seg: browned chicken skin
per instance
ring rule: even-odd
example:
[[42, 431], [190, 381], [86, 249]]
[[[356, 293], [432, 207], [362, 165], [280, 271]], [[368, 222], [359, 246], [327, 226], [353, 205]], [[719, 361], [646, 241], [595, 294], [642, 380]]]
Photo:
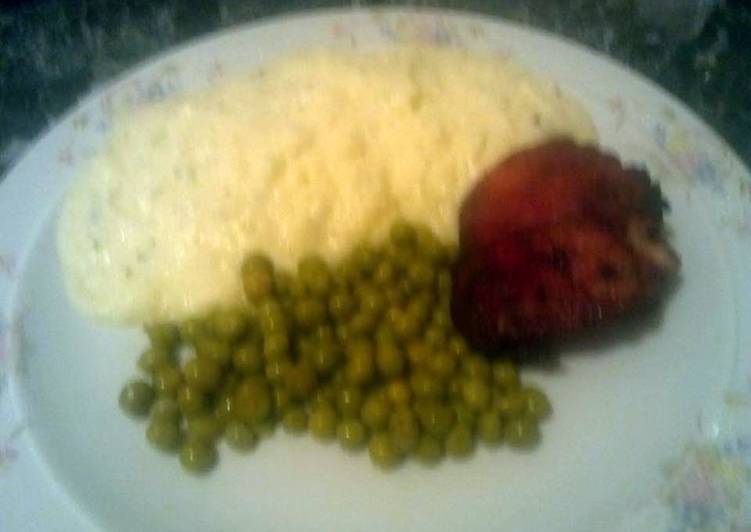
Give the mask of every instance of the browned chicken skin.
[[580, 147], [567, 140], [556, 140], [514, 154], [487, 173], [464, 202], [460, 214], [460, 256], [453, 273], [452, 316], [457, 327], [476, 347], [491, 348], [501, 345], [560, 338], [615, 319], [654, 299], [665, 279], [679, 269], [679, 258], [664, 240], [662, 211], [668, 207], [659, 188], [644, 171], [623, 167], [617, 159], [592, 147]]

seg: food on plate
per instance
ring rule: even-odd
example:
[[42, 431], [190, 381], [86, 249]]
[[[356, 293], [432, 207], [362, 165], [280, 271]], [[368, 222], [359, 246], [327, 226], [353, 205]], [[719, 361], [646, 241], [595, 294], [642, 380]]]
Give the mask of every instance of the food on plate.
[[72, 186], [63, 207], [58, 234], [59, 252], [70, 299], [89, 315], [119, 324], [183, 319], [214, 307], [242, 304], [238, 270], [247, 251], [260, 249], [280, 265], [290, 268], [305, 254], [316, 253], [328, 261], [339, 261], [356, 243], [380, 240], [398, 217], [426, 223], [443, 241], [456, 241], [458, 208], [462, 199], [491, 164], [515, 151], [560, 134], [584, 143], [596, 140], [593, 125], [585, 110], [550, 82], [533, 75], [508, 59], [446, 48], [398, 47], [383, 51], [324, 50], [301, 53], [267, 65], [262, 71], [218, 83], [213, 88], [114, 115], [110, 138]]
[[132, 417], [149, 417], [145, 437], [156, 449], [176, 453], [185, 470], [205, 473], [217, 464], [220, 439], [237, 452], [249, 452], [280, 425], [291, 435], [306, 432], [321, 442], [337, 441], [345, 451], [367, 450], [373, 463], [388, 470], [411, 458], [426, 465], [471, 455], [478, 443], [528, 448], [540, 439], [539, 425], [552, 411], [544, 392], [523, 383], [509, 352], [490, 360], [483, 352], [509, 340], [517, 343], [571, 333], [620, 315], [655, 294], [665, 278], [678, 267], [677, 257], [661, 238], [663, 197], [644, 172], [627, 169], [591, 147], [596, 135], [586, 111], [552, 84], [529, 73], [507, 59], [446, 48], [399, 47], [371, 52], [322, 50], [290, 56], [254, 73], [116, 117], [109, 142], [90, 163], [67, 195], [58, 230], [58, 248], [70, 298], [87, 314], [118, 324], [144, 323], [151, 343], [136, 362], [144, 377], [127, 383], [119, 398], [121, 408]]
[[503, 344], [537, 341], [574, 334], [625, 315], [653, 300], [670, 276], [679, 269], [679, 259], [665, 239], [662, 211], [668, 206], [658, 187], [645, 171], [623, 166], [616, 158], [590, 146], [578, 146], [568, 140], [554, 140], [515, 153], [487, 172], [462, 205], [460, 217], [460, 256], [453, 270], [452, 316], [456, 326], [476, 347], [493, 348]]
[[367, 450], [373, 463], [388, 470], [412, 458], [425, 465], [435, 464], [445, 457], [464, 458], [472, 453], [478, 441], [492, 447], [503, 443], [516, 448], [532, 447], [540, 438], [539, 425], [552, 411], [545, 393], [521, 381], [516, 364], [504, 358], [491, 361], [470, 347], [453, 326], [448, 312], [451, 290], [450, 267], [454, 259], [453, 247], [443, 243], [425, 226], [396, 221], [384, 242], [374, 245], [364, 241], [337, 263], [328, 263], [316, 254], [301, 257], [294, 275], [261, 253], [248, 253], [238, 273], [247, 304], [236, 308], [223, 308], [175, 324], [163, 323], [146, 327], [150, 342], [137, 364], [146, 377], [128, 382], [121, 393], [121, 409], [135, 417], [149, 416], [145, 437], [157, 449], [177, 453], [184, 468], [193, 472], [209, 471], [218, 461], [217, 444], [222, 439], [235, 451], [248, 452], [280, 425], [290, 434], [308, 433], [319, 442], [336, 442], [348, 452]]

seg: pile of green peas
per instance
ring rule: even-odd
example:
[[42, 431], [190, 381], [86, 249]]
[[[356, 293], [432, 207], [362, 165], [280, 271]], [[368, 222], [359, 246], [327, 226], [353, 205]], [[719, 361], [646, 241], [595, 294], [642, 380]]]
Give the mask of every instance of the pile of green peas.
[[280, 425], [290, 434], [308, 433], [321, 442], [337, 441], [347, 451], [367, 449], [374, 464], [389, 470], [411, 457], [428, 466], [448, 457], [463, 458], [472, 454], [478, 441], [492, 447], [504, 442], [514, 448], [532, 447], [540, 438], [538, 423], [552, 411], [547, 397], [539, 389], [522, 384], [517, 367], [508, 359], [487, 357], [472, 350], [452, 325], [449, 310], [453, 250], [439, 241], [427, 228], [401, 221], [392, 226], [387, 240], [379, 246], [361, 245], [334, 267], [313, 254], [299, 260], [296, 274], [278, 269], [264, 254], [251, 254], [244, 261], [241, 272], [247, 307], [220, 310], [177, 324], [162, 323], [145, 327], [151, 343], [137, 361], [146, 378], [131, 380], [122, 390], [119, 401], [123, 410], [135, 417], [149, 417], [146, 439], [156, 448], [178, 453], [181, 464], [192, 473], [208, 471], [218, 462], [217, 444], [222, 438], [231, 449], [247, 453]]

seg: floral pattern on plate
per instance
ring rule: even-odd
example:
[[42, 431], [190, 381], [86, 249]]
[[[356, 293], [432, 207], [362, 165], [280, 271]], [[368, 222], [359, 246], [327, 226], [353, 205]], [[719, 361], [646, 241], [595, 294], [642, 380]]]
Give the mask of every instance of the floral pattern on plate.
[[748, 491], [751, 480], [751, 440], [744, 438], [739, 438], [720, 445], [693, 445], [687, 448], [681, 457], [665, 466], [666, 485], [663, 495], [664, 502], [671, 508], [672, 522], [670, 532], [738, 532], [747, 531], [751, 514], [751, 501], [748, 496]]

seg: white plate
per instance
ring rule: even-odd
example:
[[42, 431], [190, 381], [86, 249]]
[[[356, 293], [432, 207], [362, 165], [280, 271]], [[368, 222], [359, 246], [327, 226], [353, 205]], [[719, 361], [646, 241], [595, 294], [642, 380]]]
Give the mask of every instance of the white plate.
[[[748, 355], [751, 344], [751, 177], [733, 153], [687, 109], [653, 85], [603, 57], [551, 36], [488, 18], [435, 11], [334, 11], [283, 18], [223, 33], [165, 55], [137, 69], [81, 103], [34, 145], [0, 186], [0, 299], [5, 313], [0, 328], [0, 530], [74, 530], [408, 530], [619, 531], [750, 530], [748, 499], [751, 386]], [[363, 454], [349, 457], [334, 447], [279, 435], [246, 459], [222, 453], [222, 465], [213, 475], [198, 479], [183, 474], [177, 462], [147, 449], [141, 426], [119, 414], [115, 396], [144, 340], [138, 331], [102, 328], [80, 317], [65, 299], [53, 239], [57, 205], [78, 166], [100, 145], [114, 107], [140, 105], [176, 91], [205, 87], [230, 73], [251, 69], [288, 50], [311, 46], [386, 46], [406, 39], [462, 46], [507, 54], [556, 81], [586, 104], [594, 118], [603, 144], [630, 161], [645, 164], [660, 182], [673, 207], [668, 221], [684, 263], [681, 285], [671, 298], [661, 322], [621, 341], [585, 346], [563, 358], [560, 370], [529, 375], [551, 394], [556, 414], [544, 428], [544, 443], [531, 454], [482, 450], [466, 463], [447, 463], [429, 471], [412, 464], [393, 474], [378, 473]]]

